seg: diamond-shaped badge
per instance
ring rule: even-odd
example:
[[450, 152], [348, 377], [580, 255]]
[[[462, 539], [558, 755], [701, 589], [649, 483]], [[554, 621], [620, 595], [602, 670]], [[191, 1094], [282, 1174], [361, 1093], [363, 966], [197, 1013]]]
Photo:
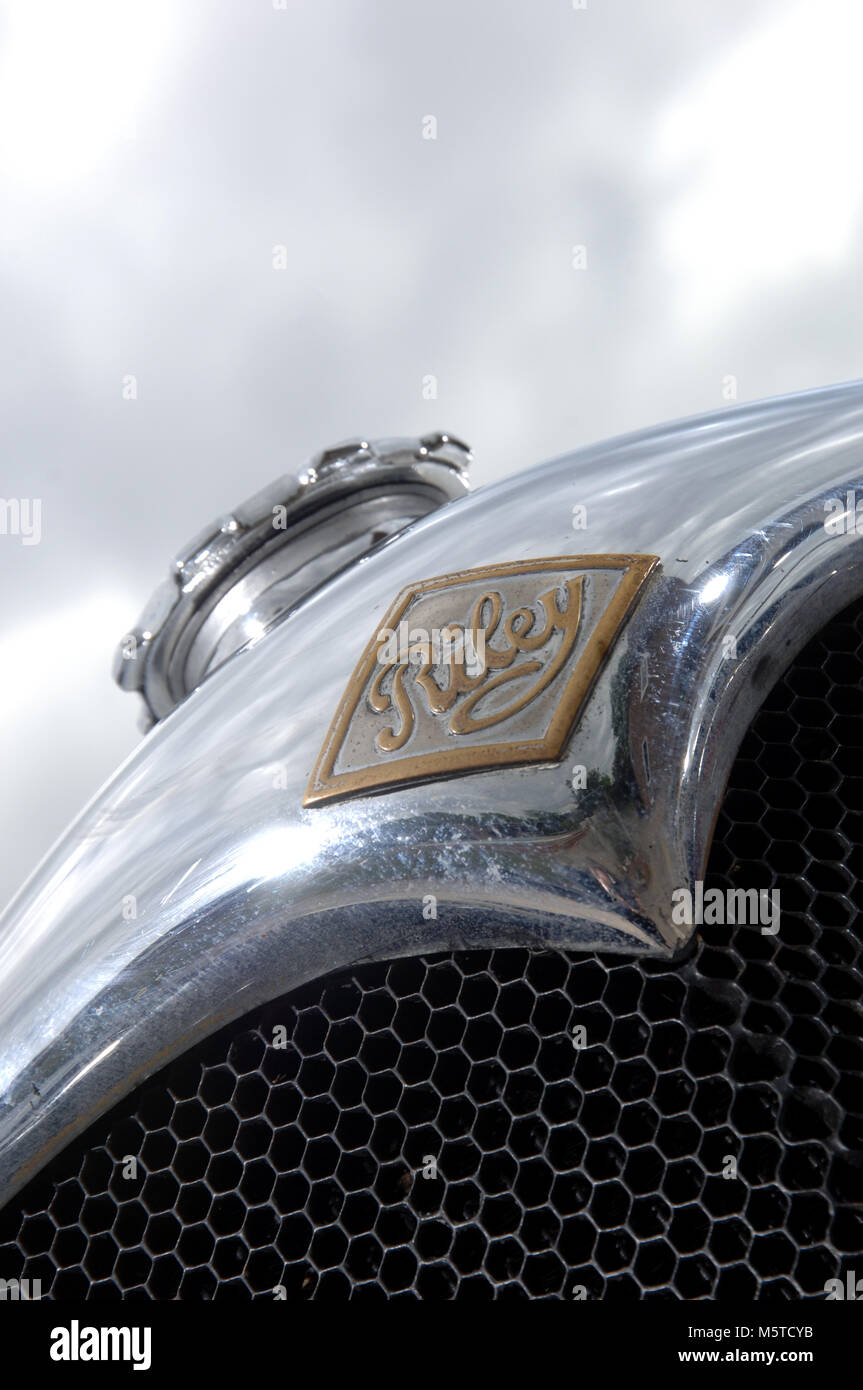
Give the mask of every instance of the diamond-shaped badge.
[[501, 564], [438, 577], [407, 587], [400, 593], [360, 658], [327, 734], [303, 800], [306, 807], [354, 795], [384, 792], [408, 783], [521, 764], [559, 761], [602, 667], [658, 558], [654, 556], [612, 554], [569, 556]]

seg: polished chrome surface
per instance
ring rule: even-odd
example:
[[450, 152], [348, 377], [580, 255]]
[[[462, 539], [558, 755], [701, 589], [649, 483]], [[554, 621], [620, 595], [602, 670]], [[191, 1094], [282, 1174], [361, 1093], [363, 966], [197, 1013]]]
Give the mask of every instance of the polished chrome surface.
[[175, 558], [170, 575], [152, 595], [136, 627], [124, 636], [115, 655], [114, 675], [121, 688], [142, 693], [145, 706], [145, 728], [168, 713], [228, 657], [258, 641], [300, 601], [336, 573], [440, 505], [466, 494], [470, 449], [452, 436], [438, 432], [415, 439], [348, 440], [317, 453], [300, 473], [279, 478], [199, 533]]
[[[164, 1061], [232, 1017], [311, 978], [358, 961], [461, 947], [522, 943], [669, 955], [682, 947], [687, 931], [671, 921], [672, 894], [702, 876], [719, 799], [741, 738], [758, 704], [798, 650], [827, 619], [863, 591], [863, 535], [856, 529], [856, 498], [863, 498], [863, 385], [853, 384], [741, 407], [625, 437], [554, 461], [435, 512], [310, 594], [260, 642], [228, 660], [149, 735], [24, 888], [0, 924], [0, 1179], [7, 1194], [88, 1122]], [[662, 563], [616, 641], [561, 761], [504, 768], [303, 808], [303, 792], [335, 709], [368, 638], [401, 589], [444, 572], [585, 552], [656, 555]], [[577, 767], [587, 769], [587, 787], [572, 790]]]

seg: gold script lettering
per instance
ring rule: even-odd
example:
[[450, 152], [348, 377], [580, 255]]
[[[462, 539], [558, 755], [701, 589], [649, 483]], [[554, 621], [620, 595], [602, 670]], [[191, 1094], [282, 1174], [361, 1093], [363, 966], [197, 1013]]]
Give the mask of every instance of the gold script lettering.
[[[482, 654], [474, 664], [463, 660], [442, 662], [448, 681], [440, 685], [434, 673], [439, 658], [431, 643], [411, 636], [408, 651], [394, 660], [382, 661], [369, 689], [369, 704], [376, 713], [394, 712], [398, 722], [377, 734], [376, 744], [383, 753], [402, 749], [415, 728], [416, 716], [405, 678], [413, 671], [416, 685], [422, 689], [432, 715], [451, 713], [449, 728], [455, 735], [464, 735], [500, 724], [518, 712], [546, 690], [566, 664], [574, 647], [581, 618], [584, 575], [566, 582], [566, 605], [561, 609], [556, 585], [537, 597], [546, 621], [540, 626], [532, 608], [518, 608], [502, 621], [505, 603], [497, 591], [488, 591], [477, 599], [465, 629], [452, 624], [444, 631], [454, 646]], [[531, 676], [537, 678], [503, 707], [482, 715], [476, 709], [492, 692]], [[517, 663], [518, 656], [539, 651], [559, 631], [561, 640], [553, 657], [545, 661], [533, 657]], [[384, 691], [383, 682], [392, 670], [392, 691]], [[496, 633], [504, 639], [505, 646], [493, 646]], [[453, 709], [461, 695], [466, 697]]]

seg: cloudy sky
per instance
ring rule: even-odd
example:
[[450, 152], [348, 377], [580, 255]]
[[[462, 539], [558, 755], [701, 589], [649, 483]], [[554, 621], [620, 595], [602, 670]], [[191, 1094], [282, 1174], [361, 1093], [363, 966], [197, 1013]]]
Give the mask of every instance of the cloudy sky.
[[5, 903], [66, 824], [137, 741], [136, 705], [110, 682], [111, 652], [182, 543], [202, 525], [321, 447], [357, 433], [376, 437], [445, 427], [473, 444], [479, 485], [604, 436], [691, 412], [860, 376], [863, 86], [859, 79], [863, 10], [852, 0], [586, 0], [345, 0], [0, 0], [0, 498], [40, 499], [41, 543], [0, 534], [0, 904]]

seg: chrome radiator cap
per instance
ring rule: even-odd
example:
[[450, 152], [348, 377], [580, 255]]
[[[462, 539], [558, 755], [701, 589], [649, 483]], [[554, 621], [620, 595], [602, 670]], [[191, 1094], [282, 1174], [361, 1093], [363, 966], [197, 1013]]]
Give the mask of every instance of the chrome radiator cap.
[[141, 693], [145, 706], [145, 728], [164, 716], [230, 656], [260, 640], [293, 607], [332, 576], [438, 506], [467, 494], [470, 450], [453, 436], [436, 432], [416, 439], [349, 440], [317, 453], [299, 474], [283, 476], [198, 533], [175, 558], [168, 578], [154, 591], [135, 628], [124, 636], [115, 656], [114, 675], [121, 688]]

